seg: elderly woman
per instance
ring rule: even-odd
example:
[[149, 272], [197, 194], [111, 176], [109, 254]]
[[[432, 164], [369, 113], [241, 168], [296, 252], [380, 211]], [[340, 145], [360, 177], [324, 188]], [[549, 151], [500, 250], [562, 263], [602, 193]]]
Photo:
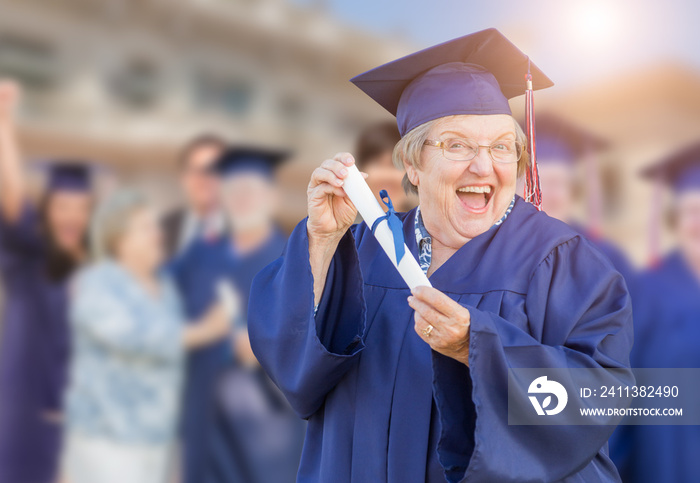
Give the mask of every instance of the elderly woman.
[[140, 195], [125, 191], [114, 195], [98, 210], [93, 231], [97, 262], [80, 273], [75, 284], [70, 319], [73, 330], [74, 350], [67, 401], [67, 441], [64, 472], [71, 483], [157, 483], [166, 481], [177, 429], [186, 349], [207, 345], [222, 338], [229, 332], [228, 314], [223, 305], [215, 305], [195, 324], [186, 325], [178, 297], [170, 280], [159, 271], [164, 255], [160, 225], [155, 213]]
[[[353, 81], [396, 115], [402, 138], [394, 153], [418, 193], [421, 205], [403, 216], [403, 234], [411, 256], [418, 258], [433, 286], [408, 290], [366, 225], [351, 226], [357, 212], [341, 188], [354, 157], [342, 152], [315, 169], [308, 188], [308, 217], [293, 231], [283, 256], [261, 272], [255, 280], [249, 306], [249, 329], [255, 354], [301, 417], [310, 420], [297, 481], [315, 482], [574, 481], [617, 481], [619, 477], [607, 454], [606, 442], [613, 426], [509, 426], [508, 421], [508, 368], [628, 368], [632, 324], [629, 298], [623, 279], [596, 248], [561, 222], [551, 219], [516, 195], [516, 181], [527, 165], [523, 134], [511, 115], [505, 92], [512, 96], [527, 71], [528, 59], [495, 30], [487, 30], [425, 50], [364, 74]], [[547, 79], [533, 66], [533, 78], [542, 85]]]

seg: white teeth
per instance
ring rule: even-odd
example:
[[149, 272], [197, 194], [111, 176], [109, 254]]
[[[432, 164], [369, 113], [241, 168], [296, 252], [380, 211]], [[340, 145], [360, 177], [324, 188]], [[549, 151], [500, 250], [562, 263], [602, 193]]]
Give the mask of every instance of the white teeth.
[[489, 186], [467, 186], [465, 187], [460, 188], [456, 191], [462, 192], [483, 193], [490, 193], [491, 191], [491, 187]]

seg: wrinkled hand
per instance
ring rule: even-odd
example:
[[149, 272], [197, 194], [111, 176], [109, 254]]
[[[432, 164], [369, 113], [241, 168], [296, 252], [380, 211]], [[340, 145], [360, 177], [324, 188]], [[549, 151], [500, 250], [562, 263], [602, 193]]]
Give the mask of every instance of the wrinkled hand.
[[348, 167], [353, 165], [355, 161], [350, 153], [338, 153], [331, 159], [327, 159], [317, 168], [313, 172], [307, 189], [308, 211], [307, 231], [310, 238], [327, 239], [340, 239], [353, 223], [357, 214], [357, 210], [342, 188], [348, 173]]
[[425, 286], [413, 288], [412, 295], [408, 298], [409, 306], [415, 310], [415, 323], [414, 327], [418, 335], [435, 351], [468, 365], [470, 334], [470, 323], [471, 319], [469, 310], [455, 302], [446, 295], [434, 288]]
[[13, 81], [0, 79], [0, 122], [5, 122], [13, 119], [21, 98], [21, 90], [19, 85]]

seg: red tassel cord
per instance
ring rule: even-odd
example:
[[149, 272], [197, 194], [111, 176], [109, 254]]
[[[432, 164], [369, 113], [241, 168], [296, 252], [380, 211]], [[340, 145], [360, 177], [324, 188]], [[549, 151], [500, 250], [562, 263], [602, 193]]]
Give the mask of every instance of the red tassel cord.
[[540, 212], [542, 209], [542, 196], [537, 164], [536, 159], [535, 120], [533, 100], [532, 78], [528, 64], [528, 72], [525, 77], [526, 81], [526, 96], [525, 100], [526, 120], [527, 149], [530, 159], [530, 167], [526, 174], [526, 183], [524, 197], [526, 201], [534, 205]]

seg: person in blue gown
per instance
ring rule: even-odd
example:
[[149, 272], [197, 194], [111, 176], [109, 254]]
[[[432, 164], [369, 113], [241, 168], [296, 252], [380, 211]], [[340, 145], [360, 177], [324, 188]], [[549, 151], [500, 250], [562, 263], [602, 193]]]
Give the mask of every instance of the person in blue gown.
[[[299, 462], [304, 425], [289, 408], [283, 397], [261, 370], [250, 348], [245, 317], [252, 280], [259, 271], [281, 254], [287, 238], [273, 220], [278, 203], [274, 177], [275, 168], [287, 158], [286, 153], [252, 148], [232, 147], [224, 152], [214, 166], [222, 180], [223, 199], [231, 234], [212, 243], [201, 238], [194, 241], [175, 264], [175, 269], [186, 304], [193, 313], [205, 306], [216, 291], [217, 285], [224, 283], [236, 293], [241, 305], [231, 342], [222, 343], [220, 363], [208, 376], [201, 372], [190, 372], [191, 385], [198, 389], [186, 393], [200, 399], [207, 399], [212, 422], [205, 434], [201, 426], [201, 411], [186, 412], [184, 425], [197, 428], [198, 436], [194, 445], [203, 461], [197, 476], [186, 467], [187, 481], [213, 481], [229, 483], [257, 483], [293, 481]], [[192, 440], [185, 431], [185, 453]]]
[[10, 82], [0, 82], [0, 268], [4, 289], [0, 342], [0, 483], [53, 483], [57, 477], [62, 434], [61, 427], [62, 397], [66, 385], [69, 350], [69, 335], [67, 319], [67, 281], [86, 255], [86, 234], [92, 207], [89, 170], [82, 163], [57, 162], [48, 166], [47, 186], [40, 202], [36, 204], [29, 201], [14, 128], [14, 107], [19, 99], [19, 88]]
[[[231, 353], [229, 339], [230, 333], [206, 345], [191, 351], [187, 356], [182, 409], [181, 431], [182, 443], [182, 478], [184, 483], [209, 483], [217, 481], [214, 477], [214, 472], [217, 467], [217, 459], [211, 450], [212, 435], [219, 424], [214, 395], [216, 385], [223, 371], [231, 362]], [[170, 269], [181, 297], [185, 314], [188, 320], [195, 320], [205, 314], [218, 299], [217, 286], [220, 270], [220, 239], [213, 239], [197, 236], [179, 256], [169, 264]]]
[[[697, 347], [700, 342], [700, 144], [695, 144], [670, 156], [646, 171], [645, 175], [668, 185], [673, 192], [672, 227], [678, 245], [657, 264], [643, 271], [636, 280], [633, 296], [635, 327], [635, 344], [631, 357], [633, 367], [648, 368], [700, 368], [700, 354]], [[618, 427], [615, 440], [611, 440], [611, 454], [620, 469], [624, 481], [636, 483], [667, 481], [686, 483], [697, 481], [700, 474], [700, 426], [631, 425]]]
[[[601, 235], [601, 223], [603, 196], [597, 162], [599, 153], [607, 147], [607, 141], [584, 130], [579, 127], [552, 114], [539, 114], [536, 121], [537, 133], [537, 159], [542, 190], [547, 193], [542, 202], [543, 209], [547, 214], [568, 224], [586, 237], [609, 258], [613, 265], [625, 278], [628, 284], [634, 279], [634, 269], [622, 250]], [[583, 222], [574, 216], [576, 202], [584, 195], [587, 206], [586, 218]], [[578, 182], [581, 178], [585, 182]]]
[[[396, 116], [402, 139], [395, 149], [395, 158], [406, 170], [407, 179], [420, 196], [418, 208], [398, 215], [390, 208], [386, 218], [396, 241], [406, 241], [407, 255], [417, 258], [433, 286], [408, 289], [366, 224], [352, 225], [357, 212], [341, 188], [354, 157], [342, 152], [315, 169], [308, 187], [308, 217], [296, 226], [282, 256], [259, 273], [252, 286], [248, 312], [250, 339], [257, 358], [299, 415], [309, 421], [297, 482], [403, 482], [620, 481], [607, 452], [607, 440], [615, 426], [508, 425], [508, 369], [513, 368], [616, 368], [628, 376], [632, 328], [630, 298], [623, 280], [604, 255], [576, 231], [533, 207], [515, 194], [517, 179], [529, 165], [524, 135], [511, 113], [507, 99], [522, 92], [529, 64], [535, 89], [552, 83], [529, 59], [495, 29], [485, 30], [412, 54], [352, 79], [356, 85]], [[516, 392], [515, 397], [528, 401], [525, 393]]]

